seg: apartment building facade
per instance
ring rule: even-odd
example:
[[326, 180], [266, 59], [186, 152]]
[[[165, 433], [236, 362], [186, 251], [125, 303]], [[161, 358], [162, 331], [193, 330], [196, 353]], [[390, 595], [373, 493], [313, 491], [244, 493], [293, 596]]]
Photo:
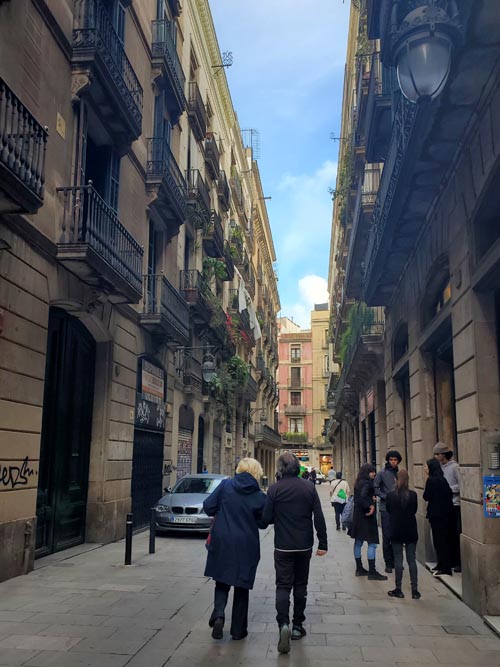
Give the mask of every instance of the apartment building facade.
[[332, 463], [332, 446], [327, 437], [329, 419], [328, 406], [328, 386], [330, 374], [329, 331], [329, 323], [330, 315], [328, 302], [323, 304], [316, 304], [311, 312], [311, 337], [312, 359], [312, 440], [318, 452], [318, 467], [323, 473], [327, 473]]
[[[132, 511], [136, 527], [144, 524], [163, 489], [187, 473], [206, 470], [231, 474], [240, 456], [253, 455], [259, 445], [252, 416], [258, 400], [267, 407], [261, 427], [275, 428], [272, 410], [265, 401], [276, 401], [276, 386], [263, 387], [258, 376], [256, 343], [274, 373], [277, 365], [276, 331], [269, 323], [280, 304], [273, 269], [274, 248], [252, 147], [245, 147], [230, 96], [207, 0], [162, 0], [150, 3], [119, 0], [25, 0], [0, 3], [0, 463], [2, 467], [0, 494], [0, 577], [7, 578], [30, 570], [34, 559], [85, 542], [107, 542], [123, 537], [126, 513]], [[258, 322], [255, 275], [265, 274], [270, 293], [269, 309]], [[268, 324], [269, 332], [264, 340], [260, 332]]]
[[[387, 447], [399, 449], [419, 498], [419, 558], [423, 563], [435, 557], [422, 495], [425, 484], [424, 466], [438, 440], [447, 444], [460, 464], [462, 585], [463, 600], [482, 615], [499, 615], [500, 524], [491, 508], [490, 487], [499, 481], [500, 374], [499, 370], [498, 265], [500, 228], [498, 222], [499, 157], [498, 152], [500, 76], [499, 21], [489, 2], [434, 3], [439, 28], [446, 24], [451, 66], [441, 71], [431, 59], [420, 75], [444, 74], [432, 96], [420, 96], [418, 75], [413, 90], [404, 76], [397, 78], [395, 66], [403, 67], [402, 52], [395, 47], [411, 37], [404, 31], [418, 24], [424, 40], [429, 40], [426, 1], [400, 3], [393, 13], [387, 0], [375, 0], [352, 5], [344, 96], [342, 137], [351, 137], [350, 151], [342, 146], [340, 172], [346, 180], [337, 182], [332, 237], [330, 285], [334, 349], [343, 370], [330, 380], [330, 438], [353, 474], [365, 460], [381, 466]], [[363, 199], [363, 188], [369, 172], [379, 170], [375, 189]]]

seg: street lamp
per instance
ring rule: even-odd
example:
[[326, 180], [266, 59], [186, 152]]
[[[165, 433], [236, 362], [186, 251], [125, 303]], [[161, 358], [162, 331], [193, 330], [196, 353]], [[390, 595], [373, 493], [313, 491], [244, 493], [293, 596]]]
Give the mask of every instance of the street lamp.
[[[212, 354], [207, 351], [214, 346], [209, 345], [197, 346], [191, 347], [181, 346], [176, 350], [184, 354], [191, 351], [203, 349], [204, 351], [203, 360], [201, 366], [203, 380], [207, 383], [211, 383], [216, 375], [217, 368], [215, 358]], [[181, 366], [178, 370], [179, 370], [183, 367]]]
[[462, 40], [463, 29], [459, 21], [459, 13], [455, 0], [420, 0], [420, 4], [401, 19], [401, 6], [405, 4], [405, 0], [394, 0], [391, 19], [391, 37], [392, 59], [396, 67], [399, 85], [404, 96], [413, 103], [426, 99], [432, 100], [439, 96], [446, 84], [451, 68], [452, 49]]

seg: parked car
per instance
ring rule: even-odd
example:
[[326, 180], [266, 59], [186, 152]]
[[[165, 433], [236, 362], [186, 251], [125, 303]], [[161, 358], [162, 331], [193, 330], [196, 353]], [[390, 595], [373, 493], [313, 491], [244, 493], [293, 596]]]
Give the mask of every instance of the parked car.
[[168, 489], [166, 494], [158, 502], [155, 507], [156, 513], [156, 533], [170, 531], [208, 533], [213, 519], [203, 512], [203, 503], [209, 494], [213, 492], [226, 476], [221, 474], [192, 474], [184, 477], [178, 481], [172, 489]]

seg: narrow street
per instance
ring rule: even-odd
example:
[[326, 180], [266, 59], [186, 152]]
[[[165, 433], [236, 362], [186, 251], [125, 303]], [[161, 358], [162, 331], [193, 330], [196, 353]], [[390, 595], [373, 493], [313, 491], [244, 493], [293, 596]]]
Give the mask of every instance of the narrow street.
[[500, 640], [489, 631], [480, 618], [427, 572], [420, 568], [421, 601], [388, 599], [389, 582], [377, 583], [354, 577], [351, 538], [333, 530], [326, 485], [319, 487], [329, 525], [330, 551], [324, 559], [313, 558], [306, 626], [309, 635], [299, 642], [293, 642], [290, 656], [278, 656], [274, 605], [273, 528], [262, 532], [262, 558], [250, 604], [250, 633], [248, 639], [234, 643], [226, 632], [223, 641], [213, 641], [207, 623], [212, 602], [213, 583], [202, 576], [205, 557], [203, 537], [158, 537], [156, 554], [149, 557], [147, 532], [133, 537], [133, 567], [123, 567], [124, 542], [91, 550], [51, 564], [38, 563], [38, 568], [27, 576], [12, 579], [0, 584], [0, 665], [43, 667], [175, 667], [201, 665], [267, 665], [281, 664], [318, 666], [340, 663], [353, 666], [367, 663], [387, 667], [403, 664], [500, 665]]

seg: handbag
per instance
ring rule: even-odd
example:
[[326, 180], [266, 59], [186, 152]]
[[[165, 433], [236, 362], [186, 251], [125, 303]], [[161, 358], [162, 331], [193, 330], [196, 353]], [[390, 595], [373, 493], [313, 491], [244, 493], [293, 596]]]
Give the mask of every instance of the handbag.
[[347, 495], [344, 489], [340, 489], [337, 495], [340, 499], [345, 500], [347, 499]]
[[352, 523], [353, 518], [354, 504], [354, 498], [352, 495], [347, 501], [344, 507], [342, 514], [341, 520], [344, 527], [349, 528]]

